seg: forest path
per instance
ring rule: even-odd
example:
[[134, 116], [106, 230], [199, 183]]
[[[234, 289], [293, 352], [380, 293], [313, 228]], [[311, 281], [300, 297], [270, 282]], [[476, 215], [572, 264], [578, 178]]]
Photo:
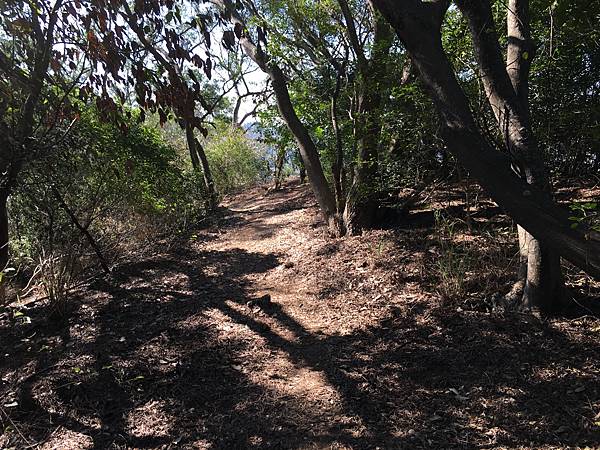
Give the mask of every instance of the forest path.
[[[242, 268], [248, 273], [243, 275], [244, 297], [242, 301], [236, 298], [226, 301], [240, 316], [234, 317], [223, 315], [220, 310], [214, 318], [220, 322], [219, 327], [239, 339], [242, 334], [254, 344], [242, 358], [241, 370], [254, 382], [290, 404], [300, 404], [303, 411], [312, 411], [314, 423], [319, 416], [331, 417], [343, 415], [341, 408], [342, 399], [319, 367], [327, 362], [327, 354], [316, 352], [315, 345], [320, 336], [338, 333], [328, 321], [327, 305], [315, 298], [315, 286], [295, 273], [295, 267], [305, 258], [310, 258], [311, 250], [326, 244], [328, 239], [323, 233], [320, 213], [307, 185], [302, 186], [292, 183], [284, 186], [281, 190], [268, 192], [260, 187], [225, 200], [221, 205], [228, 211], [218, 238], [199, 245], [203, 251], [227, 254], [239, 252], [254, 256], [259, 260], [253, 267], [250, 262]], [[252, 303], [268, 294], [270, 302], [260, 305]], [[289, 417], [290, 422], [304, 422], [307, 418]], [[243, 315], [252, 318], [248, 320], [239, 320]], [[318, 427], [314, 426], [313, 433], [318, 433]], [[257, 335], [254, 328], [263, 331]], [[270, 266], [262, 267], [267, 260]], [[232, 280], [223, 279], [224, 284]]]
[[[441, 303], [438, 293], [438, 262], [443, 255], [434, 230], [428, 227], [370, 231], [359, 237], [327, 238], [317, 206], [309, 188], [292, 181], [275, 193], [256, 188], [224, 200], [221, 218], [161, 252], [143, 255], [117, 267], [111, 278], [99, 279], [83, 289], [67, 322], [48, 320], [48, 304], [40, 303], [24, 311], [29, 321], [0, 317], [0, 340], [6, 353], [0, 363], [0, 419], [6, 430], [0, 437], [0, 448], [84, 449], [169, 448], [204, 449], [261, 449], [532, 448], [598, 447], [600, 406], [598, 326], [594, 318], [547, 321], [490, 309], [481, 297]], [[483, 233], [464, 235], [471, 257], [484, 267], [493, 242]], [[272, 301], [260, 307], [255, 301], [268, 293]]]

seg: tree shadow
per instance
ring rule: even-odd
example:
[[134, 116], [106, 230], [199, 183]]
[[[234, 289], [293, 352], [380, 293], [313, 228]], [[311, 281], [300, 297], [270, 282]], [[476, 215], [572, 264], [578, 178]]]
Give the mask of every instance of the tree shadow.
[[[18, 392], [18, 406], [8, 412], [30, 441], [39, 442], [59, 437], [62, 429], [88, 436], [91, 448], [378, 448], [491, 448], [495, 447], [594, 446], [600, 443], [596, 424], [600, 392], [595, 373], [600, 344], [586, 337], [590, 331], [565, 330], [562, 324], [520, 315], [457, 310], [450, 305], [408, 305], [400, 299], [380, 304], [388, 313], [380, 322], [342, 334], [332, 330], [327, 333], [310, 332], [292, 312], [274, 298], [271, 307], [256, 311], [246, 305], [255, 295], [255, 278], [280, 265], [281, 255], [235, 249], [224, 251], [206, 250], [186, 244], [156, 257], [121, 265], [112, 280], [97, 280], [82, 294], [81, 303], [65, 330], [41, 326], [27, 344], [34, 350], [19, 349], [20, 357], [0, 365], [3, 374], [10, 372], [9, 382], [3, 380], [2, 393]], [[310, 400], [310, 388], [294, 395], [279, 388], [290, 381], [263, 375], [279, 357], [297, 370], [319, 375], [335, 394], [333, 403], [317, 390]], [[23, 339], [28, 333], [2, 326], [0, 338]], [[427, 236], [407, 245], [407, 252], [427, 252]], [[46, 310], [38, 306], [32, 312], [33, 321], [38, 322]], [[24, 446], [17, 433], [11, 433], [10, 444]], [[336, 244], [325, 248], [325, 253], [338, 251]], [[241, 222], [233, 221], [228, 225], [232, 230]]]

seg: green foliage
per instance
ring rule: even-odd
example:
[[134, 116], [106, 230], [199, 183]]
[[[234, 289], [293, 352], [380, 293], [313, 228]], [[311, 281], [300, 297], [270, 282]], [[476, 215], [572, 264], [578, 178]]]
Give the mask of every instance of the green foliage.
[[[99, 247], [111, 254], [165, 234], [176, 234], [198, 221], [205, 214], [202, 175], [191, 169], [184, 133], [171, 123], [161, 130], [137, 123], [147, 113], [160, 121], [193, 118], [198, 130], [211, 119], [217, 126], [203, 142], [218, 191], [224, 195], [269, 178], [273, 151], [249, 138], [243, 130], [228, 125], [232, 106], [227, 93], [239, 92], [231, 83], [245, 71], [241, 58], [219, 63], [231, 71], [232, 79], [224, 80], [212, 64], [218, 52], [197, 53], [210, 47], [210, 25], [220, 26], [205, 9], [176, 3], [173, 7], [135, 8], [131, 15], [118, 2], [90, 16], [82, 28], [82, 10], [67, 3], [58, 5], [56, 39], [32, 32], [35, 25], [46, 25], [48, 18], [31, 9], [38, 3], [50, 11], [53, 1], [27, 3], [9, 2], [0, 6], [0, 49], [4, 54], [0, 80], [0, 124], [6, 135], [2, 141], [0, 187], [10, 191], [11, 249], [21, 264], [41, 267], [49, 297], [62, 297], [75, 273], [95, 258], [83, 229], [96, 239]], [[456, 166], [444, 147], [435, 108], [414, 73], [409, 83], [399, 86], [408, 55], [396, 40], [385, 63], [365, 69], [376, 50], [373, 23], [368, 1], [350, 0], [348, 4], [357, 26], [359, 49], [355, 49], [338, 1], [294, 1], [258, 0], [254, 12], [236, 4], [249, 27], [243, 30], [285, 73], [292, 106], [317, 147], [325, 175], [330, 178], [336, 154], [336, 142], [330, 107], [338, 76], [340, 81], [336, 112], [343, 155], [342, 184], [347, 191], [352, 182], [368, 112], [381, 119], [376, 180], [363, 185], [393, 202], [398, 199], [396, 191], [437, 175], [448, 176]], [[600, 6], [563, 0], [531, 0], [533, 48], [525, 57], [532, 62], [530, 82], [531, 123], [552, 172], [565, 175], [596, 174], [600, 166], [600, 119], [598, 71], [600, 64]], [[457, 7], [449, 7], [442, 31], [442, 42], [472, 108], [479, 129], [501, 148], [503, 140], [486, 98], [467, 23]], [[466, 263], [452, 242], [453, 226], [440, 218], [442, 255], [438, 265], [449, 297], [459, 294]], [[297, 160], [296, 144], [273, 103], [260, 114], [261, 134], [268, 145]], [[598, 209], [595, 202], [571, 206], [573, 228], [583, 223], [598, 231]], [[491, 2], [501, 48], [506, 48], [506, 3]], [[381, 90], [381, 102], [369, 110], [365, 86]], [[136, 38], [144, 34], [162, 50], [162, 57]], [[141, 114], [126, 105], [133, 97], [147, 111]], [[53, 51], [49, 61], [38, 60], [45, 43]], [[101, 121], [98, 117], [118, 117], [123, 129]], [[26, 80], [41, 63], [49, 66], [33, 80]], [[116, 29], [105, 27], [118, 16], [126, 19]], [[97, 109], [85, 108], [84, 101], [96, 95]], [[84, 111], [72, 130], [69, 124], [79, 113]], [[97, 63], [103, 68], [101, 76], [93, 70]], [[27, 98], [34, 103], [25, 115]], [[0, 284], [6, 280], [6, 272], [0, 272]]]
[[600, 143], [600, 113], [598, 71], [600, 64], [600, 30], [597, 25], [600, 19], [600, 6], [597, 1], [586, 4], [557, 0], [534, 9], [533, 34], [538, 49], [532, 61], [531, 106], [534, 126], [549, 167], [554, 173], [572, 176], [580, 176], [586, 174], [597, 174], [600, 167], [600, 155], [598, 151]]
[[568, 218], [572, 221], [571, 228], [576, 228], [583, 224], [600, 233], [600, 210], [597, 202], [587, 202], [583, 203], [575, 203], [569, 206], [573, 215]]
[[293, 173], [297, 173], [302, 164], [297, 147], [297, 144], [289, 129], [282, 120], [275, 105], [272, 105], [259, 112], [261, 141], [266, 144], [269, 156], [269, 165], [272, 167], [271, 172], [275, 171], [276, 151], [283, 151], [285, 156], [284, 176], [288, 176]]
[[26, 267], [43, 269], [40, 277], [49, 298], [61, 299], [68, 286], [89, 263], [95, 263], [96, 255], [91, 251], [89, 240], [81, 230], [86, 229], [107, 257], [115, 257], [124, 251], [132, 250], [162, 235], [173, 236], [197, 222], [203, 215], [204, 194], [198, 175], [187, 169], [176, 150], [164, 141], [157, 130], [138, 124], [135, 116], [130, 121], [128, 131], [124, 133], [113, 125], [100, 121], [94, 109], [87, 109], [70, 134], [50, 156], [30, 166], [24, 174], [22, 181], [9, 203], [12, 233], [11, 248], [15, 261]]
[[270, 175], [267, 157], [266, 148], [258, 142], [249, 138], [242, 129], [230, 125], [221, 121], [206, 140], [205, 148], [218, 193], [225, 194], [234, 192], [258, 182], [265, 181]]
[[389, 103], [383, 117], [384, 129], [383, 138], [388, 146], [388, 151], [380, 151], [381, 181], [381, 191], [386, 192], [394, 191], [407, 186], [413, 186], [435, 173], [440, 172], [445, 175], [450, 173], [454, 165], [445, 149], [439, 132], [440, 128], [434, 106], [418, 83], [409, 83], [405, 85], [392, 87]]

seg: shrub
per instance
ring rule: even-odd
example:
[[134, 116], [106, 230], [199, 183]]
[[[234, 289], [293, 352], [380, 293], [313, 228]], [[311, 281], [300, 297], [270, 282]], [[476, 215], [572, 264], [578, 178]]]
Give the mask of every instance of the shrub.
[[42, 287], [48, 297], [62, 302], [73, 279], [98, 258], [94, 244], [107, 259], [113, 259], [130, 250], [137, 250], [151, 239], [176, 236], [204, 216], [204, 192], [197, 174], [190, 170], [173, 146], [167, 145], [157, 130], [138, 123], [133, 116], [126, 133], [110, 124], [101, 122], [95, 111], [90, 109], [83, 113], [77, 125], [51, 156], [30, 166], [9, 203], [12, 227], [11, 252], [17, 267], [29, 269], [19, 271], [27, 278], [38, 264], [41, 268]]
[[205, 145], [207, 155], [218, 193], [225, 194], [237, 191], [243, 188], [266, 180], [270, 175], [266, 147], [257, 141], [249, 138], [243, 130], [237, 127], [233, 127], [227, 124], [220, 123], [207, 139]]

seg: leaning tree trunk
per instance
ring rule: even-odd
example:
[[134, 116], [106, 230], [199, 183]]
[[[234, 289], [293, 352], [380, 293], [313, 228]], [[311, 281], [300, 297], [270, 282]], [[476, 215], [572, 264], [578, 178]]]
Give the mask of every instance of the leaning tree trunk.
[[239, 38], [241, 46], [246, 55], [254, 61], [265, 74], [270, 78], [280, 114], [298, 144], [300, 153], [309, 182], [317, 200], [330, 232], [334, 235], [339, 236], [344, 234], [345, 230], [336, 210], [335, 198], [326, 180], [316, 146], [308, 131], [297, 115], [290, 98], [287, 83], [287, 78], [281, 69], [269, 56], [262, 47], [254, 43], [244, 20], [236, 10], [231, 0], [209, 0], [224, 11], [235, 29], [241, 31]]
[[[528, 79], [533, 49], [530, 42], [528, 12], [528, 0], [510, 0], [507, 15], [508, 46], [506, 64], [503, 60], [494, 25], [491, 8], [487, 0], [476, 2], [462, 0], [457, 3], [469, 21], [474, 47], [481, 71], [484, 88], [509, 152], [519, 168], [524, 180], [547, 194], [549, 199], [551, 190], [547, 172], [537, 142], [530, 125], [528, 94]], [[561, 270], [559, 257], [557, 253], [538, 241], [519, 225], [520, 279], [507, 296], [513, 300], [520, 300], [523, 307], [537, 306], [547, 310], [556, 310], [564, 303], [565, 297], [564, 281]]]
[[516, 177], [510, 167], [510, 161], [507, 156], [492, 148], [475, 124], [468, 100], [455, 75], [451, 64], [442, 46], [440, 27], [448, 4], [445, 0], [425, 2], [417, 1], [371, 0], [391, 23], [408, 52], [444, 121], [444, 138], [449, 150], [502, 208], [526, 230], [554, 251], [590, 275], [600, 279], [600, 234], [585, 226], [571, 228], [570, 212], [554, 203], [546, 193]]
[[207, 157], [202, 146], [199, 141], [195, 138], [193, 128], [190, 124], [186, 123], [186, 137], [193, 168], [197, 171], [203, 174], [204, 185], [208, 196], [207, 205], [207, 209], [214, 210], [217, 205], [217, 197], [214, 182]]
[[328, 228], [333, 234], [338, 236], [344, 234], [343, 226], [337, 213], [335, 199], [324, 175], [316, 147], [306, 128], [301, 122], [294, 109], [290, 99], [284, 74], [278, 66], [272, 66], [268, 72], [271, 80], [280, 114], [296, 139], [305, 169], [311, 186], [328, 224]]

